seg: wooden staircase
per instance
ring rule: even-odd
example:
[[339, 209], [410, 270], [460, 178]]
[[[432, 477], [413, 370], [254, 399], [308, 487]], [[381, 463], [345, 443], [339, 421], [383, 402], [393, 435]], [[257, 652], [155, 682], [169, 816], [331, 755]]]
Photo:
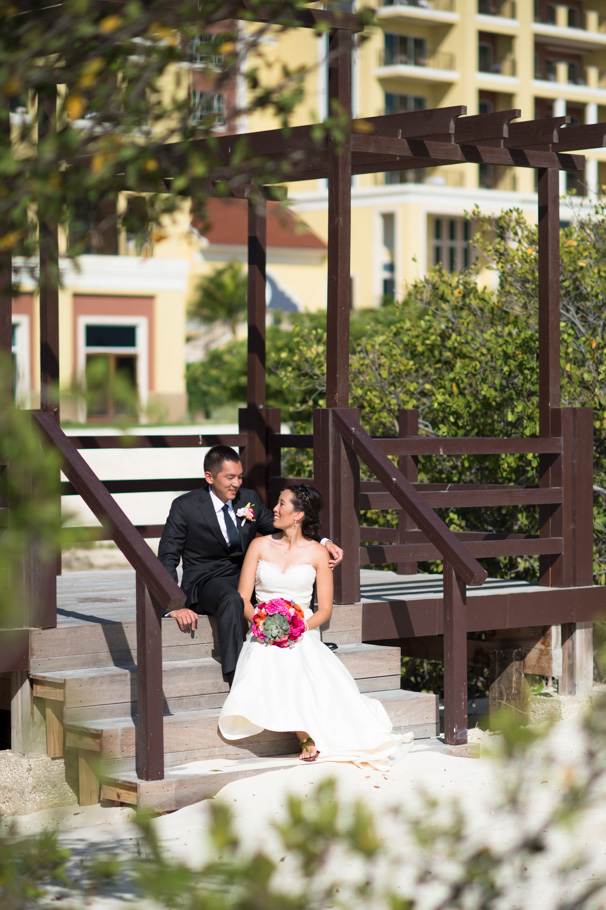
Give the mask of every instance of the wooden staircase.
[[[77, 753], [79, 801], [89, 805], [103, 799], [168, 811], [213, 794], [229, 780], [296, 761], [297, 745], [294, 735], [267, 731], [236, 743], [225, 741], [218, 732], [217, 719], [228, 690], [222, 678], [211, 621], [201, 616], [195, 633], [182, 633], [172, 618], [163, 620], [163, 664], [165, 779], [157, 781], [140, 781], [135, 772], [136, 688], [136, 634], [134, 614], [134, 573], [127, 570], [108, 573], [74, 573], [59, 579], [58, 628], [30, 632], [30, 674], [34, 696], [42, 701], [47, 727], [47, 751], [50, 756], [60, 758], [72, 749]], [[362, 643], [362, 604], [336, 606], [323, 638], [339, 645], [336, 653], [357, 681], [361, 691], [383, 702], [397, 730], [412, 730], [419, 739], [438, 733], [438, 704], [436, 695], [400, 691], [400, 648]]]

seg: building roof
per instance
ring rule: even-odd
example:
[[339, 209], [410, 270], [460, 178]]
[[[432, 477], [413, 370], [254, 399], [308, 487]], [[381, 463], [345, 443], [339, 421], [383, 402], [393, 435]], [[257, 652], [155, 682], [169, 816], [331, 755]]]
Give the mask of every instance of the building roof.
[[[230, 198], [222, 198], [210, 197], [206, 204], [206, 219], [192, 213], [192, 225], [210, 244], [244, 246], [248, 243], [248, 204], [246, 200]], [[283, 209], [278, 202], [267, 202], [267, 247], [278, 247], [296, 249], [326, 250], [326, 244], [303, 220], [291, 212]]]

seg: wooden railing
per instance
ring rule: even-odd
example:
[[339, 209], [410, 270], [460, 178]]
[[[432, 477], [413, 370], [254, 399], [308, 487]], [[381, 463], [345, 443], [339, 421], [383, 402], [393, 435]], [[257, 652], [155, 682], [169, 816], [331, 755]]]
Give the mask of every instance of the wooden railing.
[[[516, 556], [538, 556], [540, 564], [539, 583], [550, 586], [588, 585], [592, 583], [592, 501], [593, 467], [592, 410], [585, 408], [553, 409], [554, 435], [547, 437], [424, 437], [418, 435], [418, 413], [412, 409], [400, 412], [401, 435], [396, 438], [381, 438], [374, 440], [382, 452], [398, 459], [398, 467], [431, 509], [507, 507], [539, 507], [539, 534], [469, 531], [453, 532], [475, 558], [496, 558]], [[399, 510], [398, 527], [360, 526], [360, 564], [374, 565], [396, 563], [398, 572], [416, 574], [418, 561], [439, 560], [442, 556], [382, 482], [362, 480], [356, 492], [357, 510]], [[418, 458], [425, 456], [481, 456], [531, 454], [539, 456], [537, 486], [521, 486], [492, 483], [418, 483]], [[280, 463], [281, 448], [309, 449], [322, 444], [316, 435], [270, 434], [269, 445], [275, 462]], [[269, 485], [273, 497], [291, 478], [273, 476]]]
[[72, 486], [103, 525], [136, 572], [137, 680], [138, 716], [136, 739], [136, 761], [138, 778], [149, 780], [158, 780], [164, 777], [161, 617], [163, 613], [182, 606], [185, 596], [102, 483], [79, 453], [76, 447], [59, 427], [51, 412], [33, 412], [34, 424], [39, 428], [45, 441], [60, 453], [62, 469]]
[[[357, 411], [337, 409], [315, 411], [313, 435], [270, 435], [268, 443], [274, 465], [280, 463], [281, 448], [314, 448], [314, 477], [306, 479], [322, 489], [329, 534], [344, 547], [345, 555], [341, 570], [335, 573], [335, 602], [348, 603], [360, 600], [360, 565], [396, 563], [399, 572], [416, 574], [418, 561], [444, 560], [445, 735], [448, 742], [459, 743], [465, 741], [466, 703], [462, 696], [466, 679], [466, 584], [478, 584], [483, 572], [475, 558], [538, 555], [541, 584], [551, 586], [592, 585], [592, 492], [593, 470], [592, 413], [590, 409], [552, 409], [552, 436], [531, 438], [431, 438], [419, 436], [417, 411], [400, 412], [400, 438], [373, 440], [360, 426]], [[418, 484], [418, 456], [534, 454], [539, 457], [538, 486], [530, 487], [496, 484]], [[451, 532], [431, 510], [439, 508], [472, 508], [504, 506], [539, 507], [539, 535], [481, 532]], [[360, 509], [398, 509], [400, 526], [393, 528], [360, 527]], [[378, 480], [360, 481], [357, 457], [367, 465]], [[274, 496], [285, 482], [303, 479], [273, 476], [268, 484]], [[399, 472], [388, 456], [397, 456]], [[361, 547], [362, 540], [376, 545]]]

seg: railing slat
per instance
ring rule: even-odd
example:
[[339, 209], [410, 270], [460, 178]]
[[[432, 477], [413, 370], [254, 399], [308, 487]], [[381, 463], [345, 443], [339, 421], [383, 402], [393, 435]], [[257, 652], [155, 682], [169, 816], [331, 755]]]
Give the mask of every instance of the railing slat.
[[462, 455], [537, 454], [557, 454], [561, 452], [561, 442], [558, 438], [546, 437], [526, 437], [522, 438], [508, 437], [501, 438], [495, 437], [414, 437], [405, 439], [391, 438], [379, 438], [374, 441], [386, 455]]
[[131, 435], [127, 433], [121, 434], [112, 433], [95, 435], [72, 435], [68, 437], [74, 446], [79, 449], [122, 449], [127, 451], [131, 449], [142, 448], [205, 448], [217, 444], [222, 444], [234, 447], [244, 446], [247, 440], [244, 434], [228, 434], [166, 435]]
[[[466, 550], [475, 558], [490, 558], [541, 555], [559, 555], [564, 551], [563, 538], [538, 538], [517, 540], [481, 541], [470, 541], [465, 539]], [[429, 543], [415, 543], [402, 545], [364, 546], [360, 548], [360, 559], [362, 564], [378, 565], [406, 560], [427, 561], [441, 560], [442, 554], [437, 547]]]
[[[432, 508], [471, 508], [522, 505], [529, 506], [543, 504], [561, 504], [563, 493], [561, 487], [542, 488], [504, 487], [487, 490], [425, 492], [416, 485], [416, 491], [426, 505]], [[393, 495], [386, 492], [360, 492], [360, 509], [390, 509], [399, 508], [397, 501]]]

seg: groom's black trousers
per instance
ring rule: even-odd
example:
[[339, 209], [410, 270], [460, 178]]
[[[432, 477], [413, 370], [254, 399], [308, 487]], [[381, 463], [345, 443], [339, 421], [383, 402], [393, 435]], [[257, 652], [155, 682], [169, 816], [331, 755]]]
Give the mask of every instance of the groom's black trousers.
[[239, 654], [243, 644], [244, 636], [243, 601], [237, 590], [239, 579], [239, 575], [219, 577], [200, 585], [196, 592], [197, 603], [192, 603], [192, 609], [201, 614], [212, 615], [216, 617], [220, 654], [223, 676], [227, 680], [231, 682]]

